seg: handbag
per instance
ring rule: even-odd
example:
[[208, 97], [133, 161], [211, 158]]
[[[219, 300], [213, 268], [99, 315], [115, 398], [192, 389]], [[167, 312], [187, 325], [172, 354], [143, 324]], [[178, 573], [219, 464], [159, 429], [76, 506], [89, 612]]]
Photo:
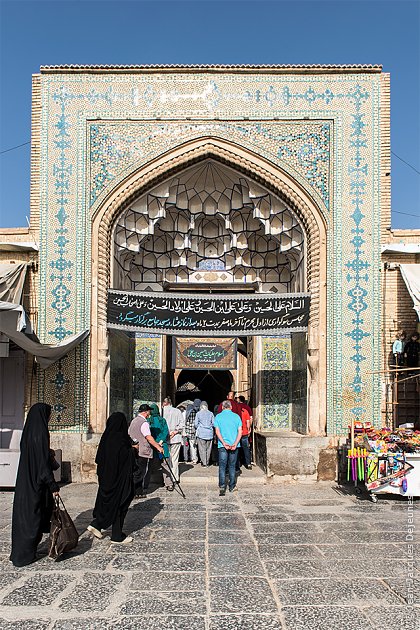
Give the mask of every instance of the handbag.
[[[51, 520], [51, 524], [48, 548], [48, 557], [56, 560], [63, 554], [72, 550], [76, 547], [78, 543], [79, 535], [74, 524], [65, 507], [61, 497], [56, 496]], [[59, 506], [61, 501], [62, 507]]]

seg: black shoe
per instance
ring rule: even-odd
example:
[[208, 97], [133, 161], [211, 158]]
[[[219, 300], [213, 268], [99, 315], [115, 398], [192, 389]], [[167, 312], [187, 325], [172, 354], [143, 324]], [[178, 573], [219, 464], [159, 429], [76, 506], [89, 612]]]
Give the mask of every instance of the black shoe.
[[244, 467], [248, 470], [252, 470], [252, 465], [247, 465]]
[[166, 486], [166, 490], [170, 492], [174, 491], [174, 486]]
[[225, 496], [226, 492], [226, 489], [224, 488], [219, 488], [219, 496]]

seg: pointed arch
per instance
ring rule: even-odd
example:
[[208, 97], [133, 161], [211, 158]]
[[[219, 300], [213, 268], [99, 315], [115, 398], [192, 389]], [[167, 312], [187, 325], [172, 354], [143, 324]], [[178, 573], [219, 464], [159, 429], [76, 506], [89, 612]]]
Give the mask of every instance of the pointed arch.
[[120, 214], [141, 194], [188, 167], [205, 159], [212, 158], [249, 177], [285, 201], [296, 214], [305, 230], [307, 250], [307, 287], [312, 296], [308, 337], [309, 371], [312, 381], [317, 387], [309, 417], [309, 431], [314, 434], [324, 434], [326, 407], [326, 303], [327, 212], [292, 175], [273, 163], [243, 147], [220, 138], [204, 137], [180, 145], [135, 170], [122, 181], [118, 183], [92, 214], [92, 278], [91, 301], [91, 364], [97, 372], [92, 377], [91, 418], [106, 418], [106, 383], [108, 370], [106, 316], [107, 291], [110, 285], [112, 233], [115, 222]]

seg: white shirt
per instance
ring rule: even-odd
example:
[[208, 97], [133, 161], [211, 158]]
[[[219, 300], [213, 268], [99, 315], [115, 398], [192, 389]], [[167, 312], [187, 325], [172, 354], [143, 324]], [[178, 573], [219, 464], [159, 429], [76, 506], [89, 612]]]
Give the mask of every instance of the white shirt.
[[173, 431], [177, 431], [170, 441], [170, 444], [176, 444], [182, 442], [181, 434], [185, 424], [182, 413], [179, 409], [169, 405], [163, 407], [163, 416], [167, 423], [170, 434]]

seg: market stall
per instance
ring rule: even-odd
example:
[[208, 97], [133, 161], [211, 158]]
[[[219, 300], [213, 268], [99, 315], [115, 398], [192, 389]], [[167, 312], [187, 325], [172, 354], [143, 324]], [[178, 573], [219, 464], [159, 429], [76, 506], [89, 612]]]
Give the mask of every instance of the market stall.
[[375, 429], [368, 423], [357, 423], [350, 428], [350, 447], [347, 452], [347, 481], [353, 480], [357, 486], [358, 481], [364, 482], [371, 495], [372, 501], [377, 502], [377, 494], [388, 493], [414, 497], [420, 497], [420, 431], [414, 431], [412, 425], [406, 425], [395, 430], [389, 428]]

